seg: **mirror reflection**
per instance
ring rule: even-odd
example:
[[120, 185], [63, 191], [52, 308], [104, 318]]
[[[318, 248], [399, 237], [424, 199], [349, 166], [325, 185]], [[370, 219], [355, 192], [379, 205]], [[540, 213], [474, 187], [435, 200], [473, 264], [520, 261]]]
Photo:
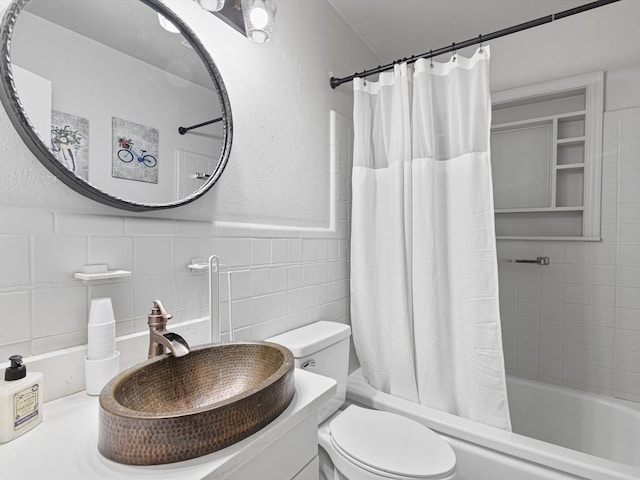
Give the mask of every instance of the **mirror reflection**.
[[27, 118], [48, 150], [45, 160], [72, 172], [81, 187], [86, 184], [117, 199], [134, 205], [173, 206], [207, 190], [217, 179], [224, 167], [228, 153], [230, 119], [226, 94], [212, 62], [206, 65], [201, 58], [204, 51], [180, 33], [162, 27], [159, 20], [170, 21], [169, 11], [162, 15], [145, 3], [135, 0], [29, 0], [19, 14], [11, 40], [11, 63], [17, 94]]

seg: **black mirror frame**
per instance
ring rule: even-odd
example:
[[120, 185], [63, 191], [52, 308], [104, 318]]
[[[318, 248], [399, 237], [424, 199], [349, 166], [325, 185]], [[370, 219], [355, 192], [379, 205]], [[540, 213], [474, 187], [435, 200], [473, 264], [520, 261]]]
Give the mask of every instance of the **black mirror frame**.
[[15, 87], [10, 55], [12, 34], [20, 12], [30, 0], [13, 0], [5, 11], [0, 28], [0, 79], [1, 83], [0, 100], [17, 132], [30, 150], [50, 172], [66, 185], [81, 194], [100, 203], [116, 208], [134, 212], [142, 212], [173, 208], [187, 205], [204, 195], [218, 180], [227, 164], [230, 155], [233, 129], [230, 102], [221, 76], [213, 60], [194, 32], [177, 15], [158, 0], [138, 0], [152, 8], [176, 25], [198, 55], [209, 73], [217, 92], [221, 108], [221, 115], [223, 119], [223, 142], [217, 166], [203, 186], [185, 198], [173, 202], [158, 204], [136, 203], [110, 194], [92, 185], [63, 166], [53, 155], [26, 116]]

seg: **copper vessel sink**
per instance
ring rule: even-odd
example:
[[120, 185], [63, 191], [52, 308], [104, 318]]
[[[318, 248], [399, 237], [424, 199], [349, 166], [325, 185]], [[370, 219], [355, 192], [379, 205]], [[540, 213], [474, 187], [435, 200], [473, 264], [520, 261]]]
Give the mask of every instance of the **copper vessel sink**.
[[106, 385], [100, 394], [99, 431], [98, 449], [102, 455], [119, 463], [138, 465], [164, 464], [189, 459], [213, 452], [237, 442], [263, 428], [286, 409], [294, 395], [294, 361], [292, 353], [283, 346], [266, 342], [238, 342], [195, 348], [185, 356], [177, 358], [172, 355], [162, 355], [148, 360], [121, 373]]

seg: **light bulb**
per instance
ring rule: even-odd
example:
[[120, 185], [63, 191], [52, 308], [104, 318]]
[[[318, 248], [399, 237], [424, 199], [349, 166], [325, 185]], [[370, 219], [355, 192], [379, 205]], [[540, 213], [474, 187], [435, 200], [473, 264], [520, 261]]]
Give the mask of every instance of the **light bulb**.
[[262, 29], [268, 25], [269, 21], [269, 16], [264, 6], [263, 2], [257, 1], [252, 9], [250, 13], [250, 18], [252, 25], [256, 28]]
[[225, 0], [196, 0], [197, 3], [204, 9], [211, 12], [223, 10], [222, 9], [225, 3]]

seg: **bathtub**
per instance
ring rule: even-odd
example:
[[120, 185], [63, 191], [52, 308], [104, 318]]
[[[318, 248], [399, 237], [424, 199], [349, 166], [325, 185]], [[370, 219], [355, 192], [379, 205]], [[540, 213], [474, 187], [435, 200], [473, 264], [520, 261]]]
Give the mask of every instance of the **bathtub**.
[[358, 369], [348, 377], [347, 402], [400, 414], [420, 422], [437, 432], [452, 445], [458, 460], [458, 472], [460, 480], [563, 480], [581, 478], [604, 480], [640, 480], [640, 409], [633, 404], [602, 396], [510, 376], [507, 380], [511, 415], [514, 432], [506, 432], [383, 393], [370, 387]]

